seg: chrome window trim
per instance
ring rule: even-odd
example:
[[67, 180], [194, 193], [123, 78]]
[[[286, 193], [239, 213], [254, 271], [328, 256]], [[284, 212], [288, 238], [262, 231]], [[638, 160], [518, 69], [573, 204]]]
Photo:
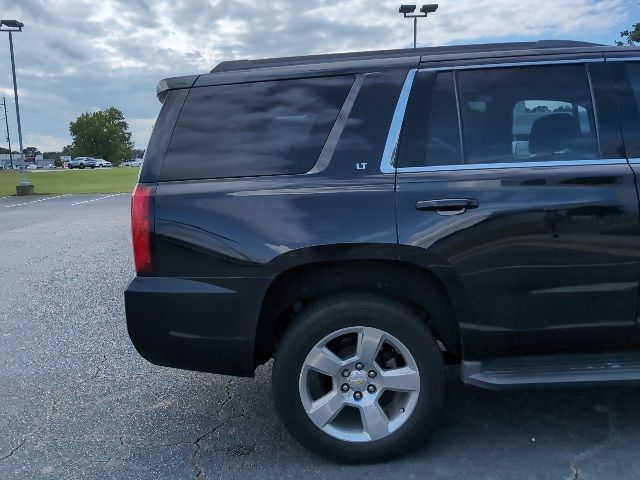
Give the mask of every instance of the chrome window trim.
[[629, 163], [631, 164], [636, 165], [640, 164], [640, 158], [629, 158]]
[[389, 130], [379, 170], [384, 174], [464, 170], [529, 167], [545, 167], [583, 165], [609, 165], [628, 162], [621, 159], [611, 159], [535, 162], [521, 162], [482, 164], [471, 164], [449, 165], [422, 167], [410, 167], [396, 168], [394, 164], [399, 140], [409, 98], [415, 77], [418, 72], [471, 70], [495, 68], [504, 68], [526, 66], [570, 64], [581, 64], [601, 62], [605, 61], [604, 56], [600, 58], [582, 58], [559, 60], [549, 60], [514, 62], [491, 64], [478, 64], [457, 66], [435, 67], [427, 67], [409, 70], [399, 97]]
[[329, 165], [335, 152], [338, 142], [347, 123], [350, 114], [367, 74], [357, 74], [344, 102], [339, 112], [316, 162], [316, 164], [305, 174], [310, 175], [319, 173], [325, 170]]
[[[586, 70], [591, 100], [591, 104], [593, 112], [594, 118], [594, 128], [596, 136], [596, 140], [598, 149], [598, 153], [601, 154], [602, 150], [600, 130], [600, 122], [598, 108], [598, 102], [596, 102], [596, 98], [594, 86], [592, 78], [591, 68], [587, 66]], [[578, 114], [578, 122], [580, 122], [579, 118]]]
[[413, 68], [408, 73], [398, 99], [390, 127], [381, 162], [381, 173], [395, 173], [394, 162], [402, 126], [409, 97], [415, 76], [418, 70]]
[[460, 154], [459, 159], [462, 163], [466, 157], [466, 147], [464, 139], [464, 131], [463, 124], [461, 103], [460, 96], [460, 91], [457, 72], [452, 72], [453, 80], [453, 84], [455, 96], [456, 109], [456, 113], [458, 128], [458, 135], [460, 146]]
[[632, 61], [640, 61], [640, 57], [608, 57], [607, 55], [606, 60], [608, 62], [613, 62]]
[[[397, 168], [397, 173], [445, 172], [477, 170], [494, 170], [520, 168], [547, 168], [577, 166], [595, 166], [618, 165], [627, 165], [626, 159], [595, 159], [593, 160], [574, 160], [552, 161], [525, 161], [521, 162], [474, 164], [446, 165], [421, 167], [407, 167]], [[640, 158], [638, 162], [640, 165]]]
[[566, 64], [576, 64], [589, 63], [604, 62], [604, 57], [598, 58], [569, 59], [561, 60], [550, 60], [530, 61], [516, 62], [496, 63], [482, 64], [460, 65], [437, 67], [423, 67], [419, 69], [420, 72], [425, 71], [459, 70], [472, 70], [490, 68], [506, 68], [524, 66], [551, 65]]

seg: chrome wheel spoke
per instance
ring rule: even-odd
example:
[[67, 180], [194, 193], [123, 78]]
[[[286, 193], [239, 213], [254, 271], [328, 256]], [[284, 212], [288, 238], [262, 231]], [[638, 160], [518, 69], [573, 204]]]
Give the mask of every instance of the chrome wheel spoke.
[[322, 348], [316, 347], [312, 351], [307, 358], [307, 365], [311, 368], [326, 375], [333, 376], [337, 375], [343, 365], [343, 361], [332, 352], [325, 347]]
[[382, 345], [384, 337], [384, 331], [370, 327], [364, 327], [358, 336], [357, 352], [357, 356], [360, 361], [370, 364], [373, 364], [378, 353]]
[[387, 370], [381, 372], [378, 380], [381, 387], [387, 390], [409, 392], [418, 391], [420, 388], [420, 380], [418, 372], [408, 367], [398, 368], [400, 369]]
[[307, 412], [313, 423], [322, 428], [328, 423], [336, 417], [344, 405], [343, 398], [335, 391], [331, 391], [319, 399], [314, 402], [312, 402], [310, 410]]
[[389, 434], [389, 420], [384, 412], [377, 402], [376, 402], [360, 408], [364, 432], [368, 434], [371, 440], [377, 440], [383, 438]]

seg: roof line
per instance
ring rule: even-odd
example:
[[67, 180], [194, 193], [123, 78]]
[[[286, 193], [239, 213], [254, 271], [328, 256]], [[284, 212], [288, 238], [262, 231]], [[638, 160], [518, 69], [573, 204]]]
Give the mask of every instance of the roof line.
[[385, 58], [465, 54], [486, 52], [536, 50], [567, 48], [604, 47], [604, 45], [586, 42], [562, 40], [541, 40], [534, 42], [520, 42], [426, 47], [414, 49], [403, 49], [355, 52], [271, 58], [251, 60], [245, 59], [221, 62], [210, 72], [225, 72], [247, 70], [270, 67], [300, 65], [338, 61]]

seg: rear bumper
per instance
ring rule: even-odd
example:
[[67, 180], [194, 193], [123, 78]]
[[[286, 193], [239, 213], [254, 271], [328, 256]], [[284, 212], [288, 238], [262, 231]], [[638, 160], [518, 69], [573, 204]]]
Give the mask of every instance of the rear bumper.
[[158, 365], [239, 376], [252, 376], [254, 369], [254, 347], [256, 330], [265, 279], [233, 279], [232, 281], [243, 288], [235, 289], [227, 281], [224, 287], [216, 285], [205, 279], [192, 280], [175, 278], [135, 277], [125, 291], [125, 305], [128, 333], [137, 351], [147, 360]]

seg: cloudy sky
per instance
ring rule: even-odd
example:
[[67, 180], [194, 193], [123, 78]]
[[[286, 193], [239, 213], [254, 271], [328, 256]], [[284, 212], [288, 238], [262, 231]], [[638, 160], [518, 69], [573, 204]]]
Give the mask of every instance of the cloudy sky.
[[[34, 145], [42, 151], [58, 150], [70, 142], [68, 124], [81, 113], [113, 106], [120, 108], [128, 120], [137, 148], [144, 148], [160, 106], [155, 96], [155, 85], [164, 77], [206, 72], [222, 60], [407, 47], [412, 45], [412, 25], [396, 12], [399, 5], [408, 1], [354, 0], [238, 0], [0, 0], [0, 16], [7, 19], [18, 19], [26, 25], [24, 31], [14, 35], [14, 42], [25, 146]], [[640, 20], [640, 8], [635, 0], [440, 0], [440, 9], [431, 19], [420, 22], [418, 42], [422, 46], [549, 38], [574, 39], [612, 44], [621, 32]], [[17, 142], [17, 137], [7, 34], [0, 35], [0, 94], [7, 97], [12, 141]], [[5, 137], [0, 126], [0, 145], [5, 146]]]

